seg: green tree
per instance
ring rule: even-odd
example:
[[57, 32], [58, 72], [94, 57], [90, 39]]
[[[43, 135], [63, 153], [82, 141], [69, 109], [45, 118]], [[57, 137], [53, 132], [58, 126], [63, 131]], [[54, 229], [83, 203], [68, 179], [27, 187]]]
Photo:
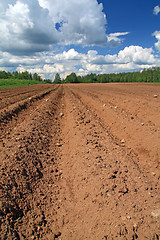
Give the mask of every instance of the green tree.
[[17, 79], [19, 74], [18, 71], [16, 71], [12, 73], [13, 78]]
[[7, 79], [9, 75], [8, 74], [8, 73], [4, 71], [0, 71], [0, 78], [3, 79]]
[[59, 73], [56, 73], [54, 81], [55, 84], [61, 84], [61, 79]]
[[52, 84], [51, 83], [53, 82], [49, 79], [44, 79], [44, 83]]
[[79, 83], [78, 78], [74, 72], [71, 73], [71, 74], [66, 77], [66, 83], [78, 83], [78, 81]]
[[34, 73], [33, 76], [33, 80], [40, 81], [42, 81], [42, 78], [36, 73]]

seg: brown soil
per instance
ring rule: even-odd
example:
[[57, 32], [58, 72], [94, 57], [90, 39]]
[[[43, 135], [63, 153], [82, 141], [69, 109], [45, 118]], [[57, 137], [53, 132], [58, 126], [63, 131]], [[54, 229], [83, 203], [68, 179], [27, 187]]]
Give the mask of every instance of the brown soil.
[[34, 95], [41, 93], [39, 92], [44, 92], [44, 91], [49, 89], [53, 85], [47, 84], [40, 84], [42, 85], [37, 84], [39, 85], [22, 86], [18, 87], [8, 88], [0, 89], [0, 100], [1, 106], [0, 104], [0, 109], [2, 109], [14, 103], [23, 101], [24, 100], [28, 98], [33, 96]]
[[120, 239], [124, 240], [145, 239], [155, 240], [160, 239], [160, 196], [159, 192], [160, 166], [160, 85], [148, 84], [79, 84], [75, 85], [65, 85], [57, 87], [50, 85], [22, 87], [0, 91], [0, 98], [2, 102], [0, 116], [0, 169], [1, 173], [0, 184], [0, 232], [1, 239], [32, 239], [91, 240]]

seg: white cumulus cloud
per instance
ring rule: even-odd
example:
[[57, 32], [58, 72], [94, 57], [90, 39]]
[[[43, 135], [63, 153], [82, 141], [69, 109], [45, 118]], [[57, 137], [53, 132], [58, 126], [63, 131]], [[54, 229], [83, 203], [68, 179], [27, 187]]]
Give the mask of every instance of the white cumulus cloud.
[[154, 8], [153, 12], [156, 16], [157, 15], [160, 13], [160, 7], [158, 5]]
[[123, 63], [128, 63], [132, 62], [136, 64], [142, 65], [149, 64], [154, 64], [156, 60], [155, 59], [154, 55], [151, 53], [153, 52], [152, 48], [143, 48], [140, 46], [128, 46], [130, 47], [125, 47], [124, 50], [121, 50], [118, 55], [118, 62]]
[[[160, 50], [160, 31], [156, 31], [153, 33], [153, 37], [154, 35], [157, 40], [156, 44], [155, 42], [155, 47], [159, 52]], [[157, 15], [160, 13], [160, 8], [158, 5], [154, 8], [153, 12], [156, 16]]]
[[85, 46], [110, 46], [115, 47], [123, 42], [122, 41], [121, 37], [129, 33], [120, 33], [106, 34], [107, 24], [106, 16], [103, 11], [103, 7], [102, 3], [99, 4], [97, 0], [83, 0], [79, 1], [75, 0], [31, 0], [1, 0], [0, 7], [0, 51], [7, 52], [18, 56], [34, 55], [34, 53], [53, 50], [55, 46], [63, 45], [79, 44]]
[[56, 72], [61, 73], [64, 71], [64, 68], [62, 64], [58, 64], [50, 65], [45, 64], [43, 68], [44, 71], [42, 72], [47, 73], [51, 73], [49, 74], [54, 73], [58, 73]]
[[121, 44], [121, 42], [124, 40], [118, 37], [124, 36], [129, 34], [129, 32], [121, 32], [123, 33], [118, 32], [116, 33], [111, 33], [107, 35], [108, 43], [111, 47], [116, 47]]
[[0, 33], [0, 50], [2, 51], [11, 53], [15, 55], [29, 55], [35, 52], [39, 52], [51, 49], [50, 48], [51, 44], [56, 43], [58, 40], [56, 32], [57, 32], [53, 26], [52, 20], [49, 16], [48, 10], [40, 7], [38, 0], [31, 1], [27, 0], [9, 1], [2, 0], [1, 7], [1, 11], [0, 20], [1, 24]]
[[[98, 74], [101, 73], [106, 73], [117, 72], [142, 69], [156, 66], [160, 66], [160, 60], [154, 56], [152, 48], [143, 48], [140, 46], [129, 46], [131, 47], [126, 47], [117, 54], [112, 55], [110, 54], [103, 55], [99, 54], [96, 50], [90, 50], [86, 53], [81, 53], [77, 51], [73, 48], [67, 51], [63, 51], [62, 53], [52, 54], [45, 53], [34, 56], [35, 64], [30, 56], [24, 58], [22, 63], [20, 57], [16, 57], [10, 54], [6, 53], [0, 53], [0, 57], [2, 56], [3, 59], [5, 59], [5, 63], [0, 61], [0, 66], [3, 67], [8, 60], [9, 64], [8, 67], [13, 64], [17, 65], [17, 71], [24, 71], [26, 70], [32, 73], [36, 72], [45, 78], [49, 78], [54, 79], [54, 77], [57, 72], [62, 76], [60, 77], [65, 77], [72, 72], [74, 72], [78, 75], [85, 75], [93, 72]], [[34, 68], [32, 67], [34, 63]]]
[[159, 51], [160, 51], [160, 31], [156, 31], [153, 33], [153, 37], [154, 35], [157, 40], [157, 42], [155, 44], [156, 49]]
[[[27, 70], [33, 73], [36, 72], [47, 78], [53, 79], [57, 71], [63, 76], [74, 72], [81, 75], [93, 72], [99, 73], [110, 72], [115, 72], [141, 69], [160, 65], [160, 61], [154, 55], [152, 48], [144, 48], [140, 46], [131, 46], [127, 47], [115, 54], [99, 54], [97, 50], [90, 50], [86, 52], [84, 47], [83, 54], [73, 48], [75, 43], [76, 49], [80, 49], [76, 45], [87, 46], [103, 46], [112, 47], [117, 47], [123, 42], [123, 38], [130, 32], [123, 32], [107, 33], [107, 21], [106, 16], [103, 11], [103, 5], [99, 4], [97, 0], [45, 0], [1, 0], [0, 5], [0, 67], [9, 71], [14, 68], [20, 71]], [[155, 45], [156, 49], [160, 51], [160, 31], [155, 31], [153, 35], [157, 40]], [[156, 6], [153, 13], [157, 15], [160, 11], [160, 7]], [[73, 46], [68, 50], [66, 50], [71, 44]], [[55, 50], [59, 51], [56, 54]]]
[[105, 14], [103, 12], [103, 4], [98, 4], [97, 0], [83, 0], [79, 1], [75, 0], [54, 0], [54, 5], [52, 0], [44, 0], [46, 1], [39, 0], [40, 5], [44, 8], [47, 8], [50, 16], [57, 27], [59, 33], [60, 41], [63, 41], [63, 44], [72, 44], [95, 45], [104, 45], [107, 43], [106, 36], [106, 23], [107, 23]]

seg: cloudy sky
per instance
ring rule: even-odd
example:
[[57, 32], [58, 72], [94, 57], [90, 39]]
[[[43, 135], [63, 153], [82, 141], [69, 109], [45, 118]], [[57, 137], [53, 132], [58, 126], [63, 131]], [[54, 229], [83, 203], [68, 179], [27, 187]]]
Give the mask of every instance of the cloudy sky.
[[0, 0], [0, 70], [13, 71], [28, 71], [32, 73], [36, 72], [44, 78], [54, 79], [55, 74], [58, 72], [62, 78], [74, 71], [78, 75], [85, 75], [92, 72], [97, 74], [104, 73], [132, 71], [155, 66], [160, 66], [160, 1], [156, 0], [131, 0], [70, 0]]

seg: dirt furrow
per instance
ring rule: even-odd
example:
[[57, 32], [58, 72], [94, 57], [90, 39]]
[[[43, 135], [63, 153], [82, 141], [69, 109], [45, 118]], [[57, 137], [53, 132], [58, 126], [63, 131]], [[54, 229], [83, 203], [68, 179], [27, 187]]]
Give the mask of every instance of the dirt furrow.
[[[11, 131], [16, 127], [18, 123], [22, 121], [22, 119], [25, 119], [25, 116], [30, 115], [32, 115], [32, 113], [41, 103], [43, 106], [43, 102], [48, 101], [48, 96], [51, 92], [56, 90], [57, 88], [58, 87], [53, 87], [46, 91], [42, 91], [38, 94], [31, 97], [25, 100], [24, 100], [20, 103], [11, 104], [10, 106], [0, 111], [0, 124], [1, 134], [10, 134], [10, 130]], [[18, 115], [21, 114], [21, 116]]]
[[47, 84], [43, 84], [39, 85], [35, 85], [27, 86], [17, 87], [2, 89], [0, 89], [0, 109], [3, 109], [17, 102], [21, 102], [24, 100], [37, 94], [40, 94], [40, 92], [43, 92], [48, 90], [52, 88], [53, 90], [53, 85]]
[[[132, 99], [132, 107], [129, 108], [133, 111], [129, 115], [125, 113], [129, 110], [124, 111], [125, 108], [128, 108], [128, 101], [124, 100], [128, 97], [125, 93], [122, 99], [118, 99], [120, 95], [113, 95], [114, 101], [109, 98], [111, 102], [108, 103], [108, 92], [106, 87], [105, 91], [106, 95], [104, 98], [103, 94], [94, 93], [98, 90], [90, 89], [88, 87], [88, 91], [83, 88], [81, 90], [74, 86], [70, 89], [74, 90], [75, 94], [83, 99], [83, 100], [99, 117], [103, 123], [117, 140], [125, 146], [133, 150], [137, 157], [137, 163], [143, 172], [143, 169], [147, 175], [151, 178], [153, 178], [153, 175], [156, 174], [156, 180], [160, 179], [159, 172], [160, 163], [159, 158], [160, 146], [159, 142], [160, 136], [160, 125], [158, 120], [160, 116], [159, 108], [160, 104], [158, 100], [153, 100], [152, 107], [149, 107], [148, 112], [151, 111], [146, 118], [143, 114], [143, 104], [139, 103], [139, 107], [141, 108], [141, 118], [135, 116], [134, 109], [137, 104]], [[137, 99], [138, 95], [134, 98]], [[148, 121], [151, 124], [147, 124]]]
[[121, 146], [116, 144], [113, 139], [96, 116], [78, 96], [69, 88], [65, 87], [65, 107], [62, 131], [63, 144], [62, 149], [62, 157], [58, 163], [62, 172], [62, 177], [60, 180], [61, 189], [59, 199], [62, 205], [58, 211], [59, 221], [59, 230], [61, 233], [61, 239], [151, 239], [159, 235], [159, 220], [152, 218], [151, 214], [152, 210], [157, 209], [159, 205], [158, 189], [153, 189], [150, 183], [134, 162], [134, 156]]
[[[9, 106], [8, 113], [11, 109], [11, 117], [1, 123], [0, 136], [0, 239], [34, 239], [51, 240], [55, 239], [64, 240], [107, 240], [130, 240], [141, 239], [156, 240], [160, 239], [160, 223], [158, 215], [160, 210], [159, 181], [159, 171], [158, 167], [159, 161], [159, 123], [157, 119], [159, 103], [158, 98], [153, 99], [153, 93], [158, 94], [153, 86], [150, 92], [146, 86], [128, 85], [80, 85], [63, 85], [46, 95], [27, 103], [26, 107], [15, 114]], [[39, 90], [37, 96], [41, 95], [43, 91]], [[138, 151], [138, 147], [143, 147], [143, 151]], [[144, 105], [147, 100], [148, 108]], [[16, 107], [20, 106], [17, 102]]]
[[61, 101], [63, 94], [63, 89], [60, 88], [50, 94], [48, 100], [38, 105], [31, 115], [27, 114], [21, 123], [19, 118], [19, 123], [10, 133], [7, 138], [1, 136], [1, 143], [3, 140], [3, 144], [1, 154], [1, 160], [0, 197], [0, 219], [1, 239], [52, 239], [57, 236], [56, 227], [56, 212], [59, 207], [58, 196], [60, 190], [60, 186], [58, 182], [61, 175], [58, 170], [58, 166], [55, 158], [60, 157], [57, 144], [59, 143], [60, 121], [60, 117], [58, 113], [60, 108]]

